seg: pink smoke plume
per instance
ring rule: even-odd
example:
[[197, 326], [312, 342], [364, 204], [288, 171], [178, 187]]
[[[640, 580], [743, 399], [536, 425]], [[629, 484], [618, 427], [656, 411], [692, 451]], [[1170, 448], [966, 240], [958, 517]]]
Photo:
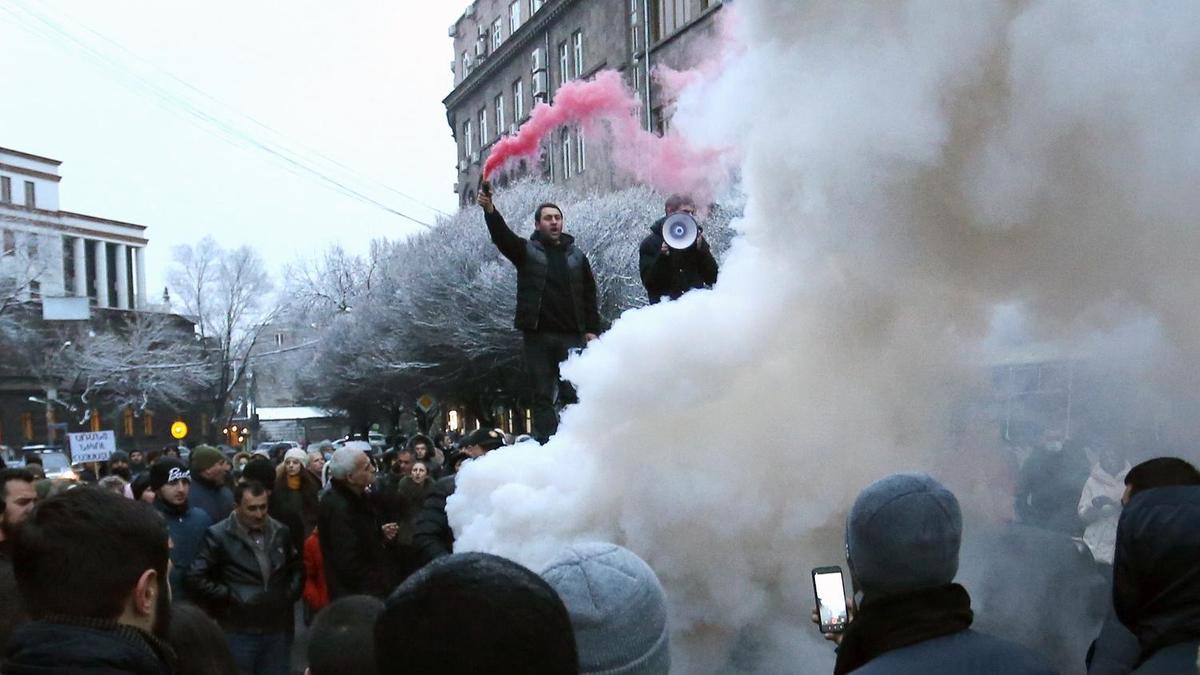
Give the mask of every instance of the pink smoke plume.
[[641, 128], [640, 102], [624, 84], [618, 71], [605, 70], [590, 81], [572, 81], [559, 89], [551, 106], [540, 102], [533, 110], [530, 118], [515, 135], [500, 140], [493, 147], [484, 166], [484, 178], [489, 179], [495, 171], [517, 159], [537, 157], [542, 142], [552, 131], [565, 126], [579, 126], [589, 140], [603, 138], [606, 129], [614, 163], [637, 180], [663, 193], [689, 193], [699, 201], [712, 199], [724, 184], [728, 174], [727, 151], [717, 148], [698, 148], [678, 133], [670, 131], [660, 137]]

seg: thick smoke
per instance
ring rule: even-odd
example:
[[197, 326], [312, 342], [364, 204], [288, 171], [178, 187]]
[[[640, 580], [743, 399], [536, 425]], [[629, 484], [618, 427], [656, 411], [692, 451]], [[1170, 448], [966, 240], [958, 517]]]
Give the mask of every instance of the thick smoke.
[[747, 0], [736, 3], [741, 50], [718, 76], [682, 92], [675, 125], [705, 146], [735, 145], [742, 152], [746, 215], [715, 290], [627, 313], [566, 370], [581, 394], [550, 445], [502, 449], [465, 469], [448, 507], [460, 549], [487, 549], [537, 567], [565, 542], [592, 537], [619, 541], [647, 558], [670, 593], [678, 672], [829, 672], [833, 657], [808, 622], [811, 566], [841, 562], [842, 515], [861, 487], [890, 471], [919, 468], [953, 480], [956, 458], [943, 454], [955, 385], [976, 379], [996, 306], [1018, 306], [1038, 340], [1100, 335], [1130, 322], [1151, 321], [1178, 373], [1193, 375], [1200, 323], [1197, 313], [1200, 185], [1200, 4], [1188, 1], [1079, 3], [1037, 2], [948, 3], [932, 0], [862, 2]]

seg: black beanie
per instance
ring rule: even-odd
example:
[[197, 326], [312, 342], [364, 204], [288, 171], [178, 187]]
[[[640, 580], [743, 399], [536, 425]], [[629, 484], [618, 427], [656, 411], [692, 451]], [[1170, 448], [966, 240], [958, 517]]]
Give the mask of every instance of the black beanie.
[[265, 488], [269, 490], [273, 489], [276, 481], [276, 472], [275, 465], [268, 459], [264, 457], [256, 457], [245, 465], [242, 471], [241, 477], [243, 481], [256, 481], [262, 484]]
[[179, 480], [190, 480], [190, 473], [186, 464], [176, 458], [162, 458], [151, 466], [149, 473], [150, 477], [150, 489], [156, 492], [165, 484]]

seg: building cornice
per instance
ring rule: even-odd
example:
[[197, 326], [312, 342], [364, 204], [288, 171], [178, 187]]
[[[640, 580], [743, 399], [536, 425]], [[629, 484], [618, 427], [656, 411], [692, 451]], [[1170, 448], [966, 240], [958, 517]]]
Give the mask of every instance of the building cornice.
[[[66, 222], [62, 222], [61, 218], [73, 219], [145, 229], [144, 226], [133, 225], [66, 212], [57, 212], [24, 208], [19, 206], [8, 208], [12, 205], [0, 205], [6, 208], [0, 208], [0, 222], [12, 222], [44, 227], [53, 230], [76, 236], [143, 246], [148, 245], [148, 238], [80, 226]], [[5, 212], [16, 212], [15, 216]]]
[[[579, 0], [557, 0], [544, 6], [513, 35], [503, 42], [497, 50], [487, 56], [481, 65], [477, 65], [465, 79], [457, 85], [443, 101], [443, 105], [449, 110], [457, 106], [465, 99], [490, 82], [494, 72], [507, 66], [515, 54], [522, 54], [535, 39], [539, 33]], [[547, 61], [551, 57], [547, 53]]]
[[0, 147], [0, 154], [8, 154], [30, 160], [53, 164], [53, 165], [58, 166], [62, 164], [61, 161], [20, 151], [8, 148]]
[[0, 171], [7, 171], [26, 176], [39, 178], [52, 181], [57, 183], [61, 181], [61, 177], [55, 174], [35, 170], [4, 163], [0, 163]]

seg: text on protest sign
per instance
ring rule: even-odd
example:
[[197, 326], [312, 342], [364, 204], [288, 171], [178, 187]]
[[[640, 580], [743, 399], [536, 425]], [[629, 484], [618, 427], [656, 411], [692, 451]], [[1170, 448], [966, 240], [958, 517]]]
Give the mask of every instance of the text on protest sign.
[[116, 448], [114, 431], [110, 431], [75, 433], [68, 434], [71, 452], [72, 463], [101, 462], [107, 462]]

